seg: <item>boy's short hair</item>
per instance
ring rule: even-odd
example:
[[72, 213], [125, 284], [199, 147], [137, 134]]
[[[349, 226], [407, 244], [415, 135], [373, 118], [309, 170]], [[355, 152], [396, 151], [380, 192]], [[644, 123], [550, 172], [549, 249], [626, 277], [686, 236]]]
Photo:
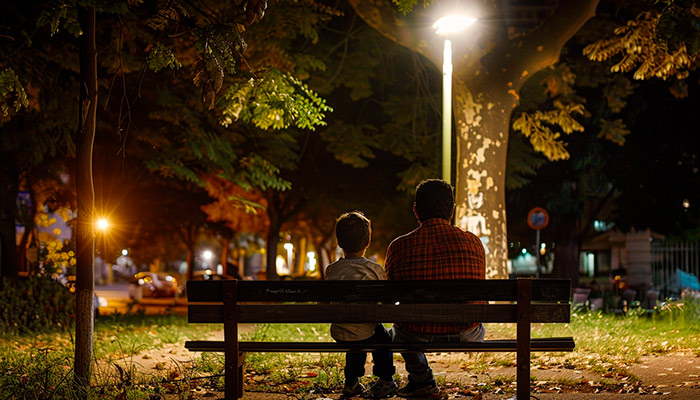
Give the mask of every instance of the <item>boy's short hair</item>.
[[353, 211], [342, 214], [336, 221], [335, 233], [339, 246], [347, 253], [355, 253], [363, 250], [369, 245], [371, 237], [371, 221], [362, 214], [364, 213], [357, 211]]
[[433, 218], [441, 218], [449, 221], [451, 219], [455, 206], [453, 188], [450, 184], [443, 180], [437, 179], [428, 179], [420, 182], [416, 188], [414, 203], [417, 216], [420, 222]]

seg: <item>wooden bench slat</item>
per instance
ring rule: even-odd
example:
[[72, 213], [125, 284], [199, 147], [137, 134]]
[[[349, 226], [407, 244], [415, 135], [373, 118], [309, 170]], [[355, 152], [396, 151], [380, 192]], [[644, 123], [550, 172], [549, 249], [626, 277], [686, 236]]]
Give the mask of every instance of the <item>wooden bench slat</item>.
[[[516, 322], [516, 304], [402, 304], [398, 306], [383, 304], [352, 304], [274, 305], [238, 305], [238, 323], [314, 323], [343, 322], [411, 322], [415, 321], [460, 323], [469, 322]], [[570, 323], [570, 306], [566, 304], [532, 304], [532, 322], [545, 323]], [[189, 305], [188, 319], [189, 323], [223, 323], [223, 305]]]
[[[507, 301], [516, 300], [517, 280], [423, 280], [421, 281], [237, 281], [238, 301], [258, 302], [263, 301], [283, 302], [326, 301], [363, 301], [363, 299], [372, 298], [379, 302], [390, 303], [400, 302], [405, 303], [415, 302], [458, 303], [477, 300], [498, 301]], [[566, 302], [570, 301], [570, 281], [565, 279], [541, 279], [533, 281], [533, 301]], [[221, 302], [223, 297], [223, 281], [187, 281], [187, 294], [189, 302]]]
[[[398, 353], [404, 352], [516, 352], [516, 340], [488, 340], [483, 342], [453, 343], [417, 343], [403, 344], [399, 343], [383, 344], [362, 344], [352, 345], [344, 343], [326, 342], [239, 342], [240, 352], [338, 352], [357, 351], [370, 352], [374, 350], [387, 350]], [[562, 337], [558, 338], [533, 338], [530, 345], [530, 351], [572, 351], [575, 346], [573, 338], [569, 337]], [[224, 341], [189, 341], [184, 345], [188, 350], [193, 351], [224, 352]]]

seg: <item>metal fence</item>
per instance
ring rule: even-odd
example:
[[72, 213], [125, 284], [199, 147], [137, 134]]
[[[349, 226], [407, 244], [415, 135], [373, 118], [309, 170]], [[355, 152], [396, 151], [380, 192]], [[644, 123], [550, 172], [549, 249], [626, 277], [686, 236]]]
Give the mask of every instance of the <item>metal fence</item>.
[[663, 242], [653, 242], [651, 250], [652, 254], [652, 278], [653, 286], [660, 291], [660, 298], [666, 298], [670, 296], [679, 296], [681, 289], [678, 284], [678, 277], [676, 273], [678, 269], [694, 275], [700, 278], [700, 242], [692, 243], [669, 243]]

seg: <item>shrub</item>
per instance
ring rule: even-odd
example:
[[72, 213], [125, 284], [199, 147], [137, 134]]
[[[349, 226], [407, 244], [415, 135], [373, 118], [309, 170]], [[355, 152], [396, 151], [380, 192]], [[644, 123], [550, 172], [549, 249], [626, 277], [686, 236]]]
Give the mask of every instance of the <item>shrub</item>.
[[4, 278], [0, 279], [0, 331], [13, 332], [30, 332], [60, 330], [64, 330], [69, 328], [74, 319], [75, 301], [74, 295], [66, 287], [46, 276], [29, 276], [31, 277], [18, 279]]

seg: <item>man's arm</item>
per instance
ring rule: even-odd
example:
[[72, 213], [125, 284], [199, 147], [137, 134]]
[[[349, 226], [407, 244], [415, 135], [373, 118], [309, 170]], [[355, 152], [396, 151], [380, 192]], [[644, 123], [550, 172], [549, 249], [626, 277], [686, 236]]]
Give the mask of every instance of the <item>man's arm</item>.
[[392, 250], [392, 243], [388, 246], [385, 259], [385, 267], [384, 267], [386, 274], [388, 280], [392, 280], [395, 279], [393, 275], [393, 271], [394, 271], [393, 267], [395, 262], [394, 257]]

